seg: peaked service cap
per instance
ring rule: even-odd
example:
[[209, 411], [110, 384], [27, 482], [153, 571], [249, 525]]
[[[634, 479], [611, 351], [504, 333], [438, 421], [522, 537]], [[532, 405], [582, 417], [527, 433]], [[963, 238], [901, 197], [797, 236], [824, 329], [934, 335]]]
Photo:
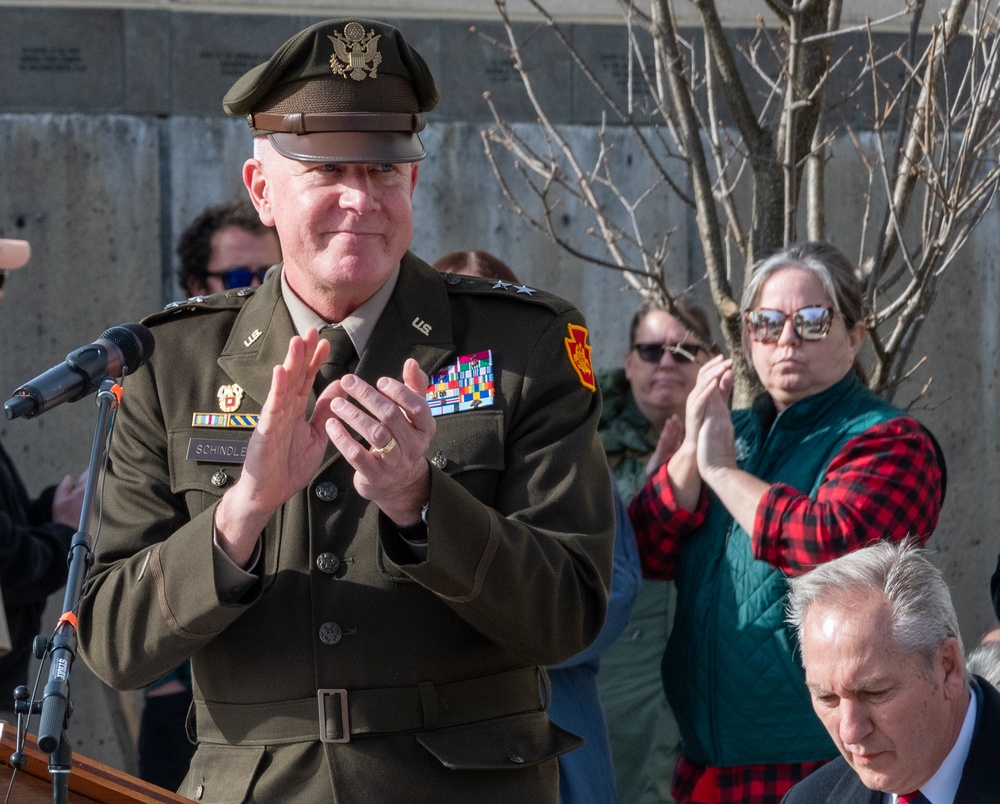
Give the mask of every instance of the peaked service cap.
[[426, 154], [417, 132], [425, 127], [424, 113], [434, 108], [440, 98], [432, 74], [421, 56], [407, 44], [400, 32], [390, 25], [366, 19], [333, 19], [314, 24], [286, 41], [266, 62], [251, 69], [233, 85], [223, 100], [223, 109], [232, 116], [246, 116], [254, 136], [267, 136], [276, 150], [289, 159], [314, 162], [389, 163], [420, 161]]

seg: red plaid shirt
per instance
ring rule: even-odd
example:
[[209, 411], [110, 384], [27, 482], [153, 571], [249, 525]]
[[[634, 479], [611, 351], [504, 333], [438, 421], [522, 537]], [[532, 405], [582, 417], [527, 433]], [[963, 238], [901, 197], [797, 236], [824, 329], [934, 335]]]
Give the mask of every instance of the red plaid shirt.
[[[792, 575], [800, 575], [814, 566], [861, 547], [878, 537], [899, 541], [912, 533], [923, 543], [936, 526], [941, 505], [942, 471], [931, 439], [915, 420], [902, 416], [875, 426], [845, 444], [826, 470], [815, 500], [786, 484], [774, 483], [762, 498], [757, 508], [751, 540], [753, 555]], [[777, 804], [791, 786], [825, 763], [821, 762], [785, 763], [717, 768], [694, 765], [682, 756], [678, 761], [671, 786], [677, 804]], [[704, 486], [694, 512], [676, 508], [665, 467], [653, 474], [631, 503], [629, 513], [634, 526], [646, 578], [672, 579], [676, 558], [688, 536], [702, 524], [708, 505], [708, 493]]]
[[[924, 542], [936, 526], [940, 510], [942, 474], [931, 439], [914, 419], [901, 416], [875, 426], [846, 443], [827, 468], [815, 500], [786, 484], [774, 483], [761, 499], [757, 509], [751, 542], [754, 556], [793, 576], [867, 544], [875, 538], [900, 540], [912, 534]], [[629, 513], [635, 530], [646, 578], [672, 579], [675, 562], [686, 537], [703, 523], [709, 496], [703, 484], [700, 500], [694, 512], [676, 508], [665, 465], [652, 475], [630, 504]]]
[[689, 762], [683, 756], [678, 759], [672, 783], [672, 795], [678, 804], [777, 804], [792, 786], [826, 763], [823, 762], [790, 763], [713, 768], [696, 765]]

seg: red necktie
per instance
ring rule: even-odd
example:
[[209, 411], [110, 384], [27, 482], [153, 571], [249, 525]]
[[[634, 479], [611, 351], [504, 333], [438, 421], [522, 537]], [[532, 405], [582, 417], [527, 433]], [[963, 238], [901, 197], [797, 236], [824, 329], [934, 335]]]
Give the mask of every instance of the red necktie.
[[930, 804], [927, 798], [918, 790], [910, 793], [898, 795], [899, 804]]

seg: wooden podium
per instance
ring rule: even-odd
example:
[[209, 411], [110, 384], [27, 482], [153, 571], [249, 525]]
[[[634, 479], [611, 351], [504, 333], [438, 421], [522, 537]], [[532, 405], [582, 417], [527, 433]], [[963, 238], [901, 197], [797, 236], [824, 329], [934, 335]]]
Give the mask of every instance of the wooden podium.
[[[74, 753], [68, 784], [68, 801], [72, 804], [95, 802], [99, 804], [136, 804], [183, 803], [191, 800]], [[9, 760], [15, 749], [16, 727], [4, 721], [0, 721], [0, 801], [4, 800], [13, 774], [13, 791], [9, 800], [18, 804], [51, 804], [53, 796], [51, 778], [48, 768], [49, 757], [38, 749], [36, 736], [28, 734], [23, 751], [27, 759], [25, 766], [14, 774]]]

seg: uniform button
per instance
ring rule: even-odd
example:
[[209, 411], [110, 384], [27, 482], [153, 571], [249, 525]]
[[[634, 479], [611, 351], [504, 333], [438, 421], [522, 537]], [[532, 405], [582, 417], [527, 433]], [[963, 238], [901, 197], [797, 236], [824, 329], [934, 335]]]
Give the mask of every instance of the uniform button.
[[229, 480], [228, 474], [224, 470], [220, 469], [213, 474], [210, 482], [215, 486], [221, 488], [227, 484]]
[[200, 784], [196, 787], [195, 793], [196, 799], [201, 800], [204, 794], [204, 785]]
[[329, 502], [333, 501], [338, 495], [339, 491], [335, 483], [328, 481], [322, 481], [315, 486], [315, 494], [321, 501]]
[[446, 283], [453, 285], [457, 285], [461, 280], [460, 276], [454, 273], [450, 272], [446, 272], [444, 278]]
[[324, 644], [331, 645], [337, 644], [342, 637], [343, 632], [341, 628], [338, 624], [331, 622], [327, 622], [322, 625], [319, 631], [319, 638]]
[[338, 569], [340, 565], [340, 559], [334, 553], [328, 552], [324, 552], [319, 555], [316, 560], [317, 567], [323, 572], [330, 574], [335, 573]]
[[443, 452], [439, 450], [431, 460], [431, 463], [437, 468], [442, 470], [448, 465], [448, 461]]
[[524, 758], [517, 754], [512, 751], [507, 751], [507, 758], [513, 763], [517, 764], [521, 764], [524, 762]]

